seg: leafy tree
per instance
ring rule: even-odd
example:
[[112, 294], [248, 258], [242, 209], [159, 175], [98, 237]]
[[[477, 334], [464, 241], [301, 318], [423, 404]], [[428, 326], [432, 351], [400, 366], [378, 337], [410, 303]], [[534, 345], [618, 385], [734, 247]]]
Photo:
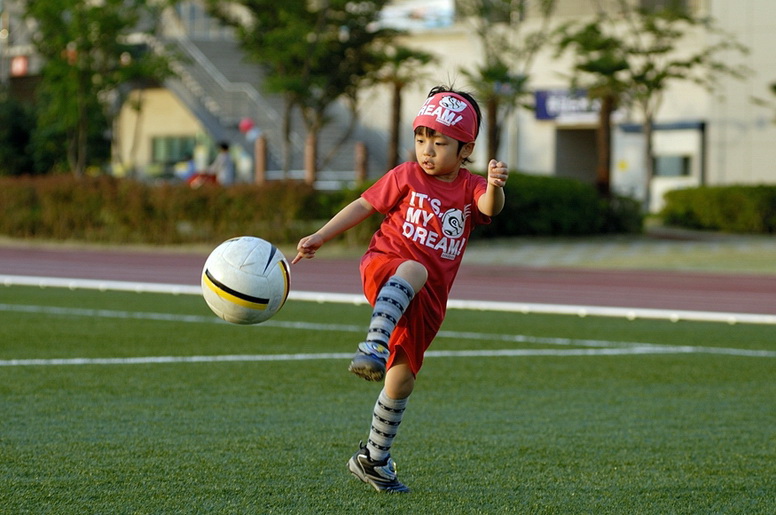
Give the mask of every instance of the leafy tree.
[[356, 2], [349, 0], [324, 0], [297, 2], [277, 2], [273, 0], [238, 0], [228, 3], [208, 0], [209, 11], [221, 20], [234, 27], [244, 50], [268, 71], [264, 87], [271, 92], [281, 93], [285, 100], [283, 131], [285, 135], [284, 168], [288, 169], [290, 161], [291, 114], [294, 108], [300, 108], [307, 132], [306, 180], [313, 183], [318, 166], [318, 134], [328, 122], [327, 111], [334, 102], [343, 97], [354, 101], [359, 86], [368, 83], [382, 66], [385, 56], [378, 50], [395, 36], [395, 31], [378, 28], [376, 24], [380, 12], [387, 0]]
[[[38, 129], [45, 132], [65, 134], [67, 163], [75, 175], [81, 176], [94, 156], [94, 139], [108, 130], [111, 113], [109, 107], [121, 84], [137, 78], [160, 78], [169, 72], [166, 59], [150, 52], [139, 52], [129, 39], [130, 33], [153, 32], [155, 3], [150, 0], [27, 0], [25, 16], [37, 22], [34, 42], [37, 52], [46, 59], [42, 71], [42, 83], [39, 91], [40, 103]], [[103, 137], [104, 148], [109, 146]]]
[[558, 45], [559, 53], [571, 48], [575, 53], [574, 72], [577, 74], [572, 77], [572, 89], [586, 88], [589, 98], [600, 100], [596, 138], [597, 161], [596, 170], [596, 188], [601, 195], [607, 198], [610, 194], [611, 142], [611, 120], [613, 112], [617, 109], [623, 95], [631, 85], [624, 74], [629, 66], [627, 53], [620, 40], [604, 31], [600, 17], [590, 22], [582, 25], [569, 24], [561, 26], [556, 32], [561, 35]]
[[[745, 66], [731, 64], [730, 54], [745, 54], [749, 50], [730, 36], [722, 33], [710, 19], [694, 17], [670, 7], [657, 11], [637, 10], [634, 16], [627, 16], [631, 31], [643, 31], [643, 37], [635, 38], [632, 48], [631, 66], [633, 83], [630, 92], [630, 100], [642, 114], [644, 123], [646, 177], [645, 182], [645, 205], [648, 210], [650, 199], [650, 184], [654, 173], [653, 130], [655, 117], [662, 103], [664, 93], [671, 83], [677, 81], [693, 82], [712, 92], [722, 76], [744, 77], [749, 73]], [[714, 38], [712, 43], [689, 55], [683, 54], [681, 45], [684, 35], [696, 29], [701, 29]], [[619, 0], [621, 10], [625, 13], [626, 5], [623, 0]]]
[[[643, 118], [645, 143], [645, 209], [649, 210], [650, 186], [654, 172], [654, 161], [652, 141], [654, 119], [661, 105], [665, 91], [675, 82], [692, 82], [712, 91], [722, 76], [744, 77], [748, 71], [742, 66], [733, 65], [730, 55], [746, 53], [747, 49], [731, 36], [721, 32], [711, 19], [695, 16], [686, 12], [673, 3], [656, 10], [635, 8], [626, 0], [617, 0], [617, 9], [610, 11], [601, 9], [597, 18], [590, 23], [565, 25], [562, 29], [559, 49], [573, 49], [576, 70], [579, 74], [574, 80], [588, 87], [591, 97], [611, 93], [613, 103], [636, 108]], [[710, 43], [695, 50], [687, 51], [686, 37], [697, 30], [706, 35]], [[599, 163], [599, 189], [606, 194], [609, 190], [609, 173]], [[610, 155], [609, 140], [603, 140], [604, 148], [599, 148], [599, 156]], [[602, 108], [602, 117], [611, 117], [611, 111]]]
[[[487, 152], [490, 157], [496, 156], [500, 147], [503, 122], [529, 93], [528, 84], [529, 73], [536, 56], [548, 41], [550, 33], [547, 28], [556, 5], [557, 0], [537, 0], [530, 2], [526, 0], [460, 0], [457, 5], [462, 17], [472, 24], [483, 49], [482, 65], [473, 70], [461, 68], [461, 72], [474, 87], [474, 92], [483, 106], [487, 135]], [[523, 21], [532, 13], [537, 13], [541, 23], [539, 31], [525, 32]]]
[[385, 54], [387, 58], [383, 68], [379, 71], [377, 81], [388, 85], [391, 90], [391, 112], [389, 130], [389, 145], [387, 155], [387, 169], [391, 169], [399, 164], [401, 159], [399, 155], [402, 100], [402, 95], [405, 88], [422, 79], [421, 69], [430, 63], [435, 59], [433, 55], [425, 52], [415, 50], [399, 45], [392, 45], [386, 49]]

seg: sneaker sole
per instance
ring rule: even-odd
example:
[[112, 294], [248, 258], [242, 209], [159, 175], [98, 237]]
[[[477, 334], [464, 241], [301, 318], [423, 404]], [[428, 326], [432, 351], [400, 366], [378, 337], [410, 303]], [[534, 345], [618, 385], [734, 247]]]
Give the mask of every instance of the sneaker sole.
[[348, 469], [354, 476], [360, 480], [365, 483], [369, 483], [364, 475], [362, 470], [355, 464], [353, 459], [351, 458], [347, 464]]
[[405, 490], [399, 490], [387, 488], [381, 489], [374, 483], [368, 480], [359, 466], [355, 464], [353, 458], [348, 461], [347, 465], [349, 472], [355, 476], [359, 480], [373, 487], [377, 492], [394, 493], [409, 493], [410, 491], [409, 487], [404, 486]]
[[385, 370], [376, 370], [372, 368], [365, 366], [360, 366], [357, 364], [351, 363], [348, 370], [354, 374], [368, 381], [379, 381], [383, 379], [385, 375]]

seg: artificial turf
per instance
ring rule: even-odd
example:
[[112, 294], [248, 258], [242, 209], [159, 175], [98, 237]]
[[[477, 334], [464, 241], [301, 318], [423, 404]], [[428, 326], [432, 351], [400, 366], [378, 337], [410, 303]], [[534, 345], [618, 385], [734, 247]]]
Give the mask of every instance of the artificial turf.
[[[371, 410], [381, 385], [364, 382], [347, 373], [348, 355], [362, 336], [370, 312], [363, 306], [291, 302], [268, 324], [245, 328], [217, 322], [200, 297], [9, 287], [0, 292], [0, 513], [771, 513], [776, 501], [776, 357], [771, 326], [587, 318], [451, 310], [442, 332], [424, 366], [393, 449], [401, 480], [413, 490], [410, 495], [380, 495], [348, 474], [345, 463], [368, 432]], [[506, 351], [515, 354], [479, 355], [477, 351]]]

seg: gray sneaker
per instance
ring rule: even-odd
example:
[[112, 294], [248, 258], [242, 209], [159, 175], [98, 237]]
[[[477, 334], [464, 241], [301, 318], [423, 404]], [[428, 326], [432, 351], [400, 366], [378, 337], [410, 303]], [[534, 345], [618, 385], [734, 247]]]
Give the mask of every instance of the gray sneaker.
[[390, 354], [388, 348], [381, 344], [376, 342], [363, 342], [358, 345], [358, 350], [351, 362], [348, 369], [349, 371], [366, 380], [371, 381], [381, 381], [385, 376], [387, 360]]
[[390, 456], [383, 461], [377, 462], [370, 459], [368, 450], [362, 442], [359, 449], [350, 459], [347, 465], [350, 472], [363, 482], [369, 484], [379, 492], [396, 493], [409, 493], [410, 489], [397, 480], [396, 465]]

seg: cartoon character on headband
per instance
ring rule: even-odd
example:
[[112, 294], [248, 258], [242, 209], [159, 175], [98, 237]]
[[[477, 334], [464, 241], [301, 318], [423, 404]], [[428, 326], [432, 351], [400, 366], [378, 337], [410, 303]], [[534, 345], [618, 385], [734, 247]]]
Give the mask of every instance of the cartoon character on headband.
[[414, 120], [413, 129], [423, 126], [430, 128], [464, 143], [474, 142], [478, 134], [480, 114], [478, 109], [461, 95], [451, 92], [441, 92], [427, 98]]

